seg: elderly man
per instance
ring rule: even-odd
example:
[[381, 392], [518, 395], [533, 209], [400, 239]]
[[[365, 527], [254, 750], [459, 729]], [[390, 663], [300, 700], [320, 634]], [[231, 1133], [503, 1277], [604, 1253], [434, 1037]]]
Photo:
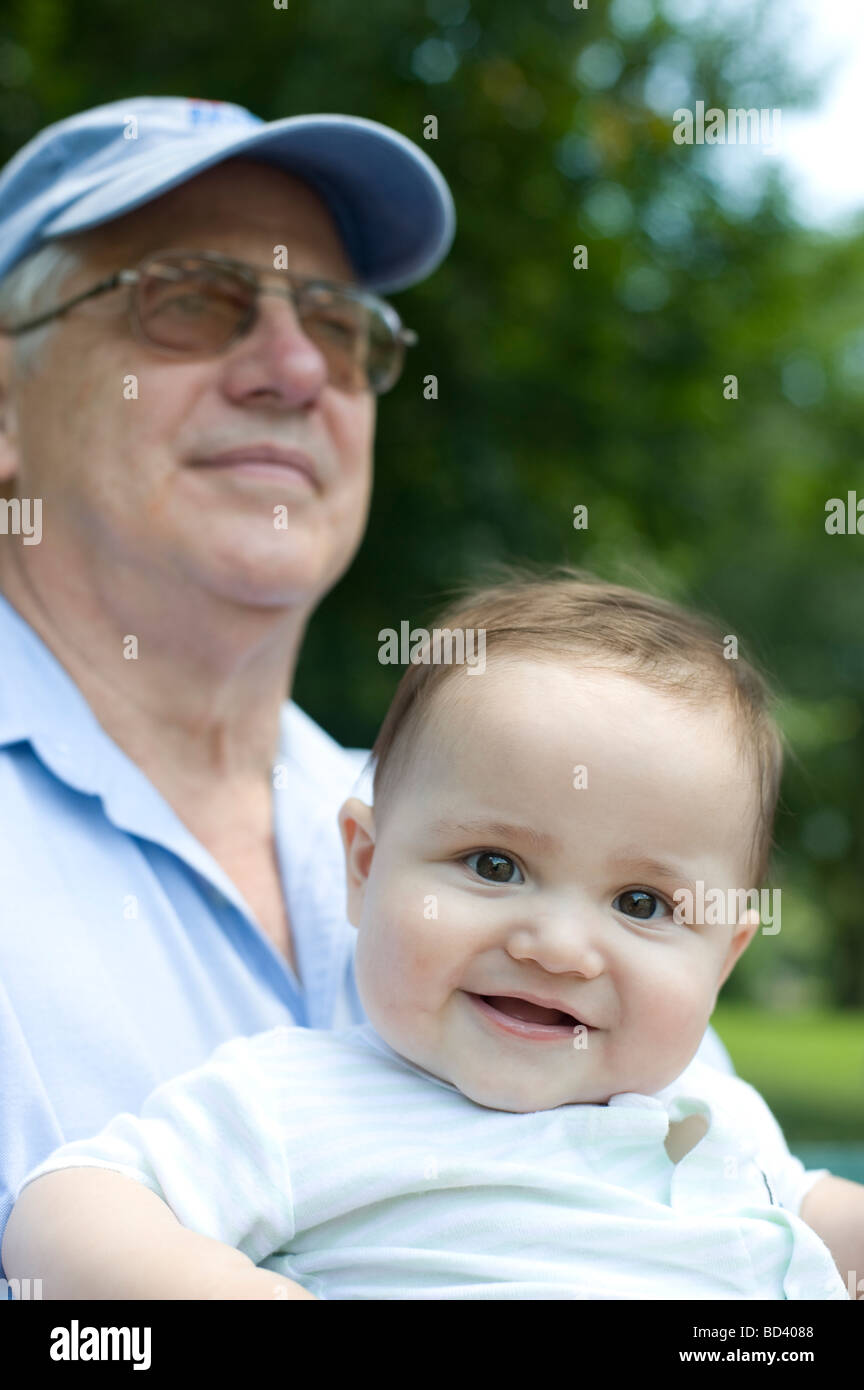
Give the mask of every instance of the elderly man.
[[[404, 138], [369, 121], [333, 116], [291, 118], [267, 125], [237, 106], [162, 98], [117, 102], [43, 131], [0, 174], [0, 322], [5, 330], [0, 395], [0, 478], [16, 496], [6, 516], [40, 521], [0, 537], [0, 1052], [4, 1061], [0, 1127], [0, 1237], [19, 1180], [57, 1144], [95, 1132], [119, 1110], [135, 1109], [157, 1083], [202, 1061], [221, 1041], [287, 1021], [324, 1029], [359, 1020], [336, 812], [360, 773], [363, 755], [342, 750], [287, 698], [308, 617], [347, 568], [362, 538], [369, 504], [375, 397], [395, 382], [410, 335], [378, 292], [414, 283], [441, 261], [453, 234], [452, 202], [428, 157]], [[702, 1054], [729, 1065], [711, 1034]]]
[[103, 107], [50, 127], [21, 151], [0, 176], [0, 320], [6, 331], [0, 395], [0, 478], [15, 490], [18, 508], [0, 502], [7, 518], [41, 510], [41, 533], [0, 534], [0, 1051], [4, 1063], [0, 1125], [0, 1233], [17, 1180], [46, 1151], [140, 1102], [155, 1083], [202, 1060], [219, 1041], [287, 1021], [323, 1028], [362, 1018], [351, 975], [353, 932], [344, 915], [342, 857], [335, 814], [362, 766], [286, 699], [309, 614], [347, 568], [362, 538], [369, 504], [376, 395], [395, 382], [409, 335], [376, 291], [414, 283], [438, 264], [453, 237], [452, 203], [445, 183], [426, 155], [403, 137], [372, 122], [332, 115], [264, 123], [235, 105], [145, 98]]

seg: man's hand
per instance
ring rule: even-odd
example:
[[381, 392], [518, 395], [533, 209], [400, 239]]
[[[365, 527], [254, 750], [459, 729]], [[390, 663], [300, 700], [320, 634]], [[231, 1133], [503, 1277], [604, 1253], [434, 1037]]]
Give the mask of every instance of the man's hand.
[[829, 1175], [817, 1182], [804, 1198], [799, 1214], [829, 1248], [842, 1278], [853, 1299], [864, 1298], [864, 1185]]

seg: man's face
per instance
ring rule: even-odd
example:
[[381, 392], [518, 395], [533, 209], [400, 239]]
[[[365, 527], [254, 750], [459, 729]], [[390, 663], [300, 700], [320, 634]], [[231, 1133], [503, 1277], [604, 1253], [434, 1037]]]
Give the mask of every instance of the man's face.
[[583, 672], [573, 664], [509, 662], [493, 660], [482, 677], [455, 675], [442, 688], [418, 733], [415, 752], [372, 829], [371, 811], [352, 799], [342, 811], [366, 825], [348, 846], [349, 912], [359, 931], [356, 959], [358, 989], [370, 1022], [396, 1051], [483, 1105], [514, 1111], [545, 1109], [573, 1102], [603, 1103], [621, 1091], [653, 1094], [680, 1074], [698, 1050], [721, 983], [756, 929], [750, 924], [674, 921], [675, 891], [701, 879], [710, 889], [750, 888], [746, 880], [754, 806], [753, 775], [742, 760], [724, 708], [688, 705], [615, 672]]
[[[243, 604], [313, 606], [347, 568], [364, 532], [371, 486], [374, 398], [369, 392], [347, 395], [329, 384], [321, 351], [302, 333], [289, 300], [265, 294], [253, 332], [216, 357], [170, 358], [135, 340], [129, 329], [125, 288], [84, 304], [58, 321], [32, 375], [13, 382], [7, 415], [20, 495], [44, 499], [44, 540], [75, 567], [109, 579], [119, 562], [149, 579], [195, 587]], [[262, 268], [272, 268], [275, 246], [286, 246], [288, 270], [351, 283], [355, 278], [328, 210], [309, 187], [279, 170], [238, 159], [215, 167], [140, 209], [86, 235], [87, 265], [63, 287], [63, 299], [155, 251], [179, 249], [223, 252]], [[254, 452], [263, 445], [299, 451], [314, 475], [276, 464], [206, 462], [229, 451]]]

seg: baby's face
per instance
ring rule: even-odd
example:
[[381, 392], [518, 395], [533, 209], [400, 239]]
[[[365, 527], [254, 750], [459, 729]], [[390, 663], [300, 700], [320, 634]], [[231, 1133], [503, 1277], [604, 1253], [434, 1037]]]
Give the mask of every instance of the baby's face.
[[616, 1092], [653, 1093], [679, 1076], [698, 1048], [722, 983], [757, 926], [674, 922], [674, 892], [703, 881], [705, 890], [756, 887], [746, 879], [755, 805], [753, 775], [742, 762], [724, 709], [691, 706], [614, 672], [580, 672], [574, 664], [497, 661], [475, 677], [462, 670], [439, 691], [416, 744], [416, 762], [394, 788], [376, 830], [370, 810], [354, 800], [341, 811], [348, 857], [349, 915], [359, 930], [356, 964], [359, 993], [373, 1027], [396, 1051], [482, 1105], [513, 1111], [539, 1110], [575, 1102], [605, 1103]]

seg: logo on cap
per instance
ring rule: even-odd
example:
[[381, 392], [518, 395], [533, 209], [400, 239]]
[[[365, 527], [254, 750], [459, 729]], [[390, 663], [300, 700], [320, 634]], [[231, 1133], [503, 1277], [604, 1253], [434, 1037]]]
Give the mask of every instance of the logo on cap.
[[204, 99], [188, 99], [187, 104], [187, 113], [190, 124], [194, 126], [202, 124], [213, 124], [224, 120], [230, 116], [227, 110], [227, 103], [218, 100]]

